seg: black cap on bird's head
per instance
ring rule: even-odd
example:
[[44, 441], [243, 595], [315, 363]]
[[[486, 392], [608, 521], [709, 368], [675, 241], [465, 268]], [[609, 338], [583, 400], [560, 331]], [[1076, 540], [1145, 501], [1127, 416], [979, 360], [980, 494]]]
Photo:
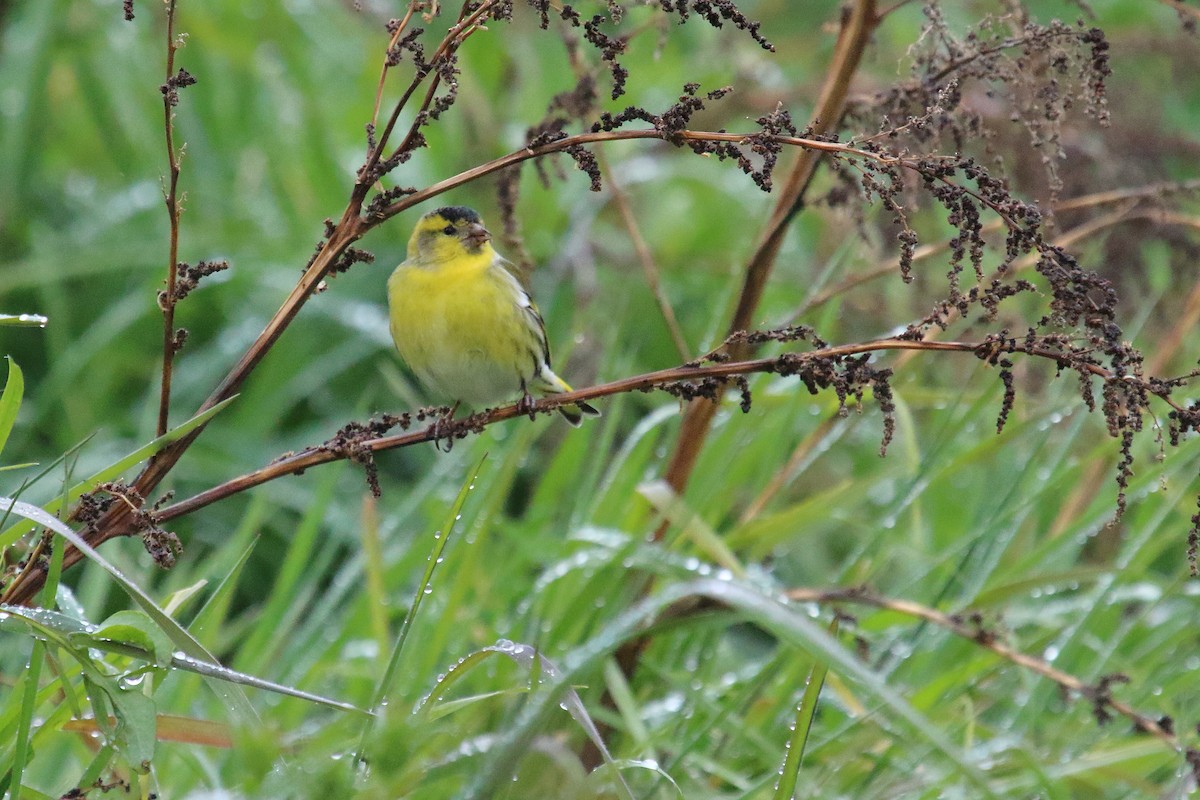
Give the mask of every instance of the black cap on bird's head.
[[482, 224], [481, 216], [473, 209], [465, 206], [448, 206], [435, 209], [424, 216], [429, 217], [436, 215], [441, 217], [450, 223], [471, 223]]

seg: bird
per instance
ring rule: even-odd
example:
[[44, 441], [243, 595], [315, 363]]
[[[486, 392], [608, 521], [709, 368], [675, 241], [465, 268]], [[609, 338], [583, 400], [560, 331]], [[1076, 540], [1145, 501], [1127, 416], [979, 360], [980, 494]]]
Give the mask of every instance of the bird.
[[[531, 408], [533, 393], [546, 398], [572, 390], [570, 386], [553, 371], [543, 318], [518, 276], [516, 267], [493, 249], [492, 237], [476, 210], [463, 206], [445, 206], [426, 213], [418, 220], [408, 244], [406, 260], [399, 264], [388, 280], [387, 289], [391, 335], [399, 354], [426, 387], [455, 403], [446, 418], [451, 418], [458, 405], [485, 406], [518, 398], [524, 410]], [[584, 415], [599, 416], [599, 411], [584, 401], [561, 405], [556, 409], [572, 426], [579, 426]]]

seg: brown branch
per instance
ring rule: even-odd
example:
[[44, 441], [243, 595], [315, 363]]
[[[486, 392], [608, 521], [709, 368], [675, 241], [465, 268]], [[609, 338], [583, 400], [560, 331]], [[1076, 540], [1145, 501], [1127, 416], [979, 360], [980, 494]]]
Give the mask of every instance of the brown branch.
[[1182, 0], [1159, 0], [1171, 7], [1182, 16], [1189, 15], [1195, 20], [1200, 21], [1200, 8], [1195, 7], [1188, 4]]
[[[1110, 190], [1081, 196], [1056, 203], [1049, 209], [1055, 214], [1124, 202], [1154, 199], [1175, 192], [1192, 192], [1200, 190], [1200, 181], [1154, 183], [1145, 186]], [[1200, 218], [1176, 219], [1163, 209], [1149, 208], [1138, 210], [1136, 208], [1085, 222], [1059, 235], [1051, 242], [1055, 246], [1065, 248], [1104, 229], [1127, 222], [1145, 219], [1161, 224], [1177, 224], [1200, 229]], [[833, 286], [810, 297], [787, 317], [783, 324], [790, 325], [807, 313], [864, 284], [899, 272], [899, 258], [868, 270], [851, 275]], [[914, 263], [926, 260], [951, 249], [949, 243], [944, 241], [920, 246], [911, 254]], [[996, 220], [981, 227], [980, 235], [989, 235], [1004, 229], [1006, 220]], [[1015, 263], [1013, 270], [1018, 271], [1034, 264], [1034, 259], [1025, 258]], [[1159, 370], [1147, 369], [1155, 375]]]
[[911, 601], [884, 597], [864, 589], [821, 589], [796, 588], [785, 592], [792, 601], [820, 603], [852, 603], [871, 606], [924, 620], [971, 641], [1013, 664], [1041, 675], [1064, 689], [1089, 699], [1099, 707], [1113, 710], [1131, 721], [1136, 729], [1154, 736], [1175, 750], [1180, 750], [1179, 740], [1160, 720], [1138, 712], [1126, 703], [1110, 696], [1102, 683], [1098, 685], [1090, 684], [1075, 676], [1054, 667], [1046, 661], [1024, 653], [1000, 641], [994, 633], [960, 615], [950, 615]]
[[[577, 145], [614, 141], [642, 140], [746, 142], [752, 134], [686, 130], [669, 132], [652, 129], [590, 132], [567, 137], [535, 148], [525, 148], [462, 172], [390, 204], [368, 217], [361, 216], [363, 202], [370, 187], [360, 178], [342, 215], [297, 283], [261, 333], [200, 407], [199, 413], [234, 395], [350, 246], [377, 225], [413, 206], [462, 185], [521, 162], [560, 152]], [[207, 426], [200, 426], [158, 453], [135, 479], [132, 486], [141, 496], [148, 497]], [[771, 136], [780, 144], [868, 159], [919, 171], [922, 166], [915, 160], [865, 151], [848, 145], [787, 136]], [[90, 542], [95, 546], [117, 536], [126, 535], [132, 528], [132, 518], [123, 506], [116, 506], [96, 527]], [[81, 556], [70, 547], [66, 554], [66, 566], [77, 563]]]
[[[1083, 362], [1055, 348], [1027, 344], [1022, 340], [971, 342], [914, 340], [893, 338], [829, 347], [798, 353], [786, 353], [780, 356], [695, 366], [687, 365], [652, 372], [553, 396], [530, 404], [516, 403], [488, 410], [448, 424], [438, 422], [424, 429], [360, 441], [360, 448], [372, 453], [448, 438], [460, 438], [496, 423], [531, 413], [549, 412], [562, 405], [623, 393], [654, 390], [703, 380], [718, 381], [746, 374], [781, 372], [792, 375], [817, 361], [883, 351], [960, 352], [991, 360], [998, 350], [1050, 360], [1058, 364], [1069, 362], [1073, 368], [1105, 380], [1138, 381], [1148, 393], [1155, 395], [1177, 411], [1185, 410], [1170, 397], [1169, 391], [1131, 376], [1120, 376], [1099, 365]], [[223, 499], [284, 475], [299, 473], [318, 465], [352, 457], [345, 449], [313, 447], [154, 512], [156, 523], [176, 518]], [[116, 504], [121, 513], [112, 513], [95, 526], [96, 534], [88, 538], [98, 543], [137, 531], [129, 505]], [[38, 570], [23, 581], [7, 586], [4, 602], [29, 603], [45, 576]], [[70, 547], [64, 552], [64, 569], [82, 560], [82, 554]], [[143, 475], [150, 473], [157, 467], [157, 460], [149, 465]]]
[[[655, 139], [669, 142], [706, 141], [745, 144], [753, 137], [764, 138], [761, 132], [740, 133], [696, 130], [662, 131], [655, 129], [623, 129], [619, 130], [579, 133], [535, 147], [527, 147], [489, 161], [438, 182], [383, 207], [375, 218], [364, 220], [365, 227], [370, 228], [416, 205], [455, 188], [525, 161], [564, 151], [572, 147], [616, 141]], [[921, 166], [916, 159], [865, 150], [846, 144], [792, 136], [774, 135], [765, 138], [783, 145], [851, 157], [868, 159], [884, 165], [894, 165], [920, 172]]]
[[[360, 196], [357, 192], [330, 236], [287, 298], [259, 336], [198, 411], [204, 411], [233, 395], [286, 328], [347, 248], [374, 227], [413, 206], [472, 181], [522, 162], [560, 152], [577, 145], [603, 142], [648, 139], [666, 140], [670, 136], [697, 141], [745, 142], [752, 134], [686, 130], [672, 133], [649, 129], [639, 129], [577, 134], [534, 148], [524, 148], [462, 172], [388, 205], [370, 218], [359, 216], [365, 191]], [[785, 145], [869, 159], [919, 171], [920, 165], [914, 160], [861, 150], [848, 145], [787, 136], [773, 136], [773, 140]], [[137, 487], [144, 495], [156, 485], [200, 432], [202, 427], [165, 450], [138, 480]]]
[[[417, 204], [476, 179], [524, 161], [599, 142], [659, 138], [679, 147], [690, 141], [725, 142], [744, 145], [765, 138], [761, 131], [750, 134], [684, 130], [620, 130], [581, 133], [535, 147], [528, 147], [473, 168], [362, 215], [363, 203], [374, 182], [374, 170], [401, 109], [432, 69], [420, 70], [398, 103], [383, 135], [370, 150], [339, 221], [332, 227], [301, 278], [259, 336], [200, 407], [203, 411], [233, 395], [299, 312], [320, 283], [337, 266], [349, 247], [373, 227]], [[756, 257], [751, 262], [734, 327], [751, 318], [776, 255], [787, 220], [800, 207], [803, 192], [814, 171], [818, 152], [835, 153], [921, 172], [930, 163], [865, 150], [849, 145], [790, 136], [772, 135], [776, 143], [805, 149], [791, 174], [784, 193], [792, 202], [779, 204]], [[823, 121], [838, 119], [848, 83], [874, 21], [872, 0], [861, 0], [844, 28], [835, 59], [836, 67], [822, 94], [817, 131], [833, 127]], [[145, 468], [130, 487], [147, 498], [203, 430], [203, 426], [163, 450]], [[683, 453], [692, 452], [685, 467], [671, 473], [682, 486], [700, 447], [715, 403], [692, 403], [678, 450]], [[430, 64], [447, 55], [475, 31], [482, 14], [494, 4], [486, 0], [449, 30]], [[137, 528], [126, 508], [117, 506], [94, 525], [90, 540], [94, 545]], [[709, 409], [698, 434], [694, 429], [701, 410]], [[78, 561], [78, 553], [70, 554], [69, 563]]]
[[440, 75], [437, 69], [439, 62], [456, 52], [469, 35], [479, 29], [479, 21], [495, 4], [496, 0], [485, 0], [477, 9], [466, 15], [468, 4], [464, 3], [457, 22], [448, 31], [427, 63], [427, 69], [419, 69], [408, 87], [393, 109], [383, 133], [379, 137], [377, 145], [371, 152], [360, 174], [360, 182], [372, 172], [379, 161], [401, 113], [416, 90], [425, 79], [432, 74], [432, 80], [421, 105], [404, 139], [391, 155], [393, 159], [410, 148], [424, 122], [424, 118], [440, 84]]
[[[900, 339], [885, 339], [828, 347], [817, 350], [749, 360], [693, 366], [684, 365], [629, 377], [538, 400], [531, 405], [535, 413], [546, 413], [563, 405], [631, 392], [642, 392], [705, 379], [723, 379], [739, 375], [803, 370], [808, 363], [874, 352], [895, 351], [956, 352], [982, 355], [990, 352], [993, 345], [983, 342], [940, 342]], [[156, 511], [156, 519], [161, 522], [185, 515], [217, 501], [286, 475], [302, 473], [315, 466], [347, 459], [347, 453], [325, 447], [311, 447]], [[448, 424], [439, 421], [422, 429], [365, 440], [361, 444], [362, 449], [377, 452], [476, 433], [493, 424], [528, 414], [530, 406], [519, 402], [471, 415]], [[1067, 357], [1053, 348], [1029, 347], [1018, 340], [1011, 351], [1058, 362]], [[1111, 371], [1098, 365], [1078, 364], [1080, 368], [1104, 380], [1117, 379]], [[1159, 397], [1176, 409], [1176, 403], [1164, 392]]]
[[[754, 327], [754, 315], [776, 260], [788, 223], [803, 205], [806, 190], [815, 172], [820, 152], [827, 148], [813, 147], [799, 154], [755, 251], [746, 267], [744, 281], [737, 307], [728, 327], [729, 333]], [[814, 111], [813, 130], [820, 135], [834, 131], [842, 116], [851, 79], [856, 71], [877, 22], [874, 0], [859, 0], [842, 27], [830, 71]], [[665, 477], [669, 484], [679, 493], [685, 488], [708, 433], [718, 405], [704, 400], [698, 400], [689, 404]], [[745, 356], [740, 349], [730, 353], [736, 358]]]
[[[533, 407], [538, 413], [580, 400], [586, 401], [617, 394], [660, 388], [681, 382], [776, 371], [782, 366], [780, 356], [699, 366], [678, 366], [569, 392], [534, 402]], [[300, 473], [318, 465], [346, 459], [346, 455], [336, 450], [317, 447], [308, 449], [161, 509], [156, 516], [162, 522], [196, 510], [224, 498], [285, 475]], [[491, 424], [521, 416], [527, 407], [515, 403], [479, 413], [447, 425], [438, 421], [423, 429], [364, 441], [361, 447], [375, 452], [418, 444], [479, 430]], [[788, 369], [802, 369], [806, 362], [878, 351], [906, 350], [978, 352], [983, 343], [939, 342], [888, 339], [871, 342], [850, 344], [790, 355], [793, 360]], [[1031, 355], [1060, 360], [1064, 355], [1055, 350], [1020, 350]], [[1093, 365], [1090, 372], [1105, 378], [1112, 377], [1109, 371]]]
[[174, 322], [175, 295], [178, 254], [180, 211], [177, 192], [180, 173], [180, 159], [174, 145], [173, 120], [173, 110], [179, 94], [171, 88], [175, 75], [175, 56], [177, 49], [174, 31], [176, 0], [168, 0], [165, 7], [167, 44], [166, 75], [163, 87], [163, 98], [165, 141], [169, 166], [168, 188], [164, 198], [169, 217], [170, 232], [167, 286], [162, 304], [163, 320], [163, 349], [157, 429], [157, 436], [163, 436], [168, 429], [169, 411], [174, 356], [176, 349]]
[[1176, 181], [1159, 182], [1141, 186], [1108, 190], [1059, 201], [1052, 206], [1053, 212], [1058, 213], [1114, 203], [1125, 200], [1142, 199], [1150, 199], [1178, 193], [1192, 193], [1200, 191], [1200, 180]]
[[389, 61], [391, 50], [398, 42], [401, 36], [407, 28], [416, 9], [421, 0], [410, 0], [409, 6], [404, 16], [396, 26], [385, 50], [385, 56], [377, 86], [371, 121], [373, 127], [377, 122], [382, 102], [382, 97], [388, 72], [391, 67]]
[[[346, 209], [300, 279], [258, 337], [196, 412], [207, 410], [236, 393], [251, 372], [264, 357], [347, 249], [372, 228], [413, 206], [455, 188], [519, 163], [566, 150], [571, 147], [610, 141], [656, 139], [673, 142], [712, 141], [742, 144], [757, 134], [704, 131], [643, 129], [590, 132], [574, 135], [536, 147], [524, 148], [457, 174], [385, 206], [368, 217], [360, 215], [369, 185], [357, 182]], [[919, 160], [868, 151], [845, 144], [788, 136], [772, 135], [774, 142], [806, 150], [871, 160], [920, 173], [925, 168]], [[147, 498], [203, 430], [203, 425], [158, 453], [134, 481], [132, 488]], [[96, 526], [90, 542], [95, 546], [133, 530], [133, 520], [124, 506], [117, 506]], [[696, 409], [717, 408], [711, 401], [691, 402], [677, 449], [680, 453], [693, 448], [692, 463], [707, 430], [707, 420], [702, 429], [688, 428], [689, 419], [696, 420]], [[79, 554], [69, 548], [67, 565], [78, 562]], [[1005, 215], [982, 197], [979, 202]], [[747, 286], [757, 285], [757, 293], [763, 288], [747, 278]], [[685, 481], [685, 473], [675, 472], [677, 479]], [[942, 182], [955, 185], [948, 177], [939, 177]], [[768, 261], [754, 262], [769, 266]]]
[[[807, 188], [816, 170], [819, 149], [810, 149], [798, 155], [755, 250], [746, 266], [743, 285], [734, 314], [727, 329], [729, 334], [754, 327], [754, 316], [778, 255], [789, 220], [802, 208]], [[838, 40], [820, 97], [814, 108], [811, 130], [818, 134], [826, 134], [836, 130], [843, 115], [850, 83], [878, 21], [875, 0], [857, 0], [852, 10], [844, 13]], [[697, 399], [688, 404], [665, 475], [666, 482], [679, 494], [683, 493], [708, 435], [719, 404], [705, 399]], [[614, 656], [625, 677], [632, 677], [649, 638], [641, 636], [622, 645]], [[595, 768], [603, 762], [599, 749], [588, 740], [581, 751], [581, 757], [586, 767]], [[608, 708], [616, 708], [613, 699], [607, 691], [600, 702]], [[661, 539], [667, 530], [665, 521], [654, 532], [655, 540]], [[745, 358], [745, 348], [736, 348], [729, 353], [733, 358]], [[651, 583], [645, 582], [639, 591], [648, 592]]]

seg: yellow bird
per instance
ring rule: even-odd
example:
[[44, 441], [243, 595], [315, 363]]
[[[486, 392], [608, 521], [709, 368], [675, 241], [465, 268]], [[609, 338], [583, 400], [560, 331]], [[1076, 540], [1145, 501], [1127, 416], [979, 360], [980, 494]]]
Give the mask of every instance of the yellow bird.
[[[409, 241], [406, 260], [395, 269], [388, 282], [390, 328], [397, 350], [420, 380], [430, 389], [455, 403], [484, 406], [518, 398], [527, 402], [532, 393], [547, 397], [572, 390], [552, 369], [543, 319], [515, 272], [515, 266], [497, 253], [479, 215], [470, 208], [458, 206], [435, 209], [420, 218]], [[599, 415], [598, 411], [587, 403], [579, 402], [557, 408], [570, 424], [578, 426], [584, 414]]]

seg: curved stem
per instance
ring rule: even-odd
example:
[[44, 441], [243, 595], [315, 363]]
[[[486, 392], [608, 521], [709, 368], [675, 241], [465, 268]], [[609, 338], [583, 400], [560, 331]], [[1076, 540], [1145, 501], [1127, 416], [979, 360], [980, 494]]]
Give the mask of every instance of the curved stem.
[[1065, 690], [1078, 694], [1129, 719], [1136, 729], [1153, 735], [1175, 750], [1179, 749], [1179, 739], [1157, 719], [1136, 711], [1129, 704], [1111, 697], [1103, 686], [1090, 684], [1071, 674], [1058, 669], [1047, 662], [1022, 652], [1000, 641], [994, 632], [984, 628], [979, 618], [948, 614], [912, 601], [884, 597], [862, 588], [842, 589], [822, 589], [795, 588], [784, 593], [793, 601], [819, 603], [851, 603], [871, 606], [927, 621], [973, 642], [977, 645], [1018, 666], [1036, 673], [1052, 681]]
[[[440, 420], [422, 429], [365, 440], [359, 445], [372, 453], [434, 441], [450, 435], [478, 432], [488, 426], [535, 412], [548, 412], [560, 406], [579, 401], [587, 401], [618, 394], [659, 389], [683, 382], [778, 371], [786, 358], [788, 370], [801, 369], [805, 363], [872, 352], [891, 351], [936, 351], [981, 354], [989, 346], [983, 342], [948, 342], [895, 339], [886, 339], [824, 348], [808, 352], [699, 366], [677, 366], [576, 390], [533, 402], [531, 406], [515, 403], [484, 411], [448, 424]], [[279, 460], [259, 469], [222, 483], [191, 497], [160, 509], [155, 516], [160, 522], [175, 519], [225, 498], [286, 475], [299, 474], [315, 466], [347, 459], [347, 454], [334, 449], [313, 447]], [[1019, 342], [1013, 351], [1055, 361], [1064, 360], [1064, 354], [1050, 348], [1026, 347]], [[1101, 379], [1114, 379], [1113, 372], [1096, 365], [1078, 365]], [[1178, 407], [1169, 397], [1159, 394], [1171, 407]]]
[[173, 99], [178, 97], [176, 92], [169, 89], [175, 70], [176, 45], [174, 28], [176, 1], [170, 0], [165, 4], [167, 45], [166, 72], [163, 95], [165, 142], [169, 166], [168, 188], [164, 198], [169, 217], [169, 256], [166, 282], [167, 286], [162, 304], [163, 320], [163, 346], [159, 406], [156, 435], [160, 437], [167, 432], [169, 420], [169, 405], [175, 349], [174, 317], [179, 235], [180, 211], [178, 200], [178, 185], [180, 174], [180, 158], [174, 144], [173, 119]]

